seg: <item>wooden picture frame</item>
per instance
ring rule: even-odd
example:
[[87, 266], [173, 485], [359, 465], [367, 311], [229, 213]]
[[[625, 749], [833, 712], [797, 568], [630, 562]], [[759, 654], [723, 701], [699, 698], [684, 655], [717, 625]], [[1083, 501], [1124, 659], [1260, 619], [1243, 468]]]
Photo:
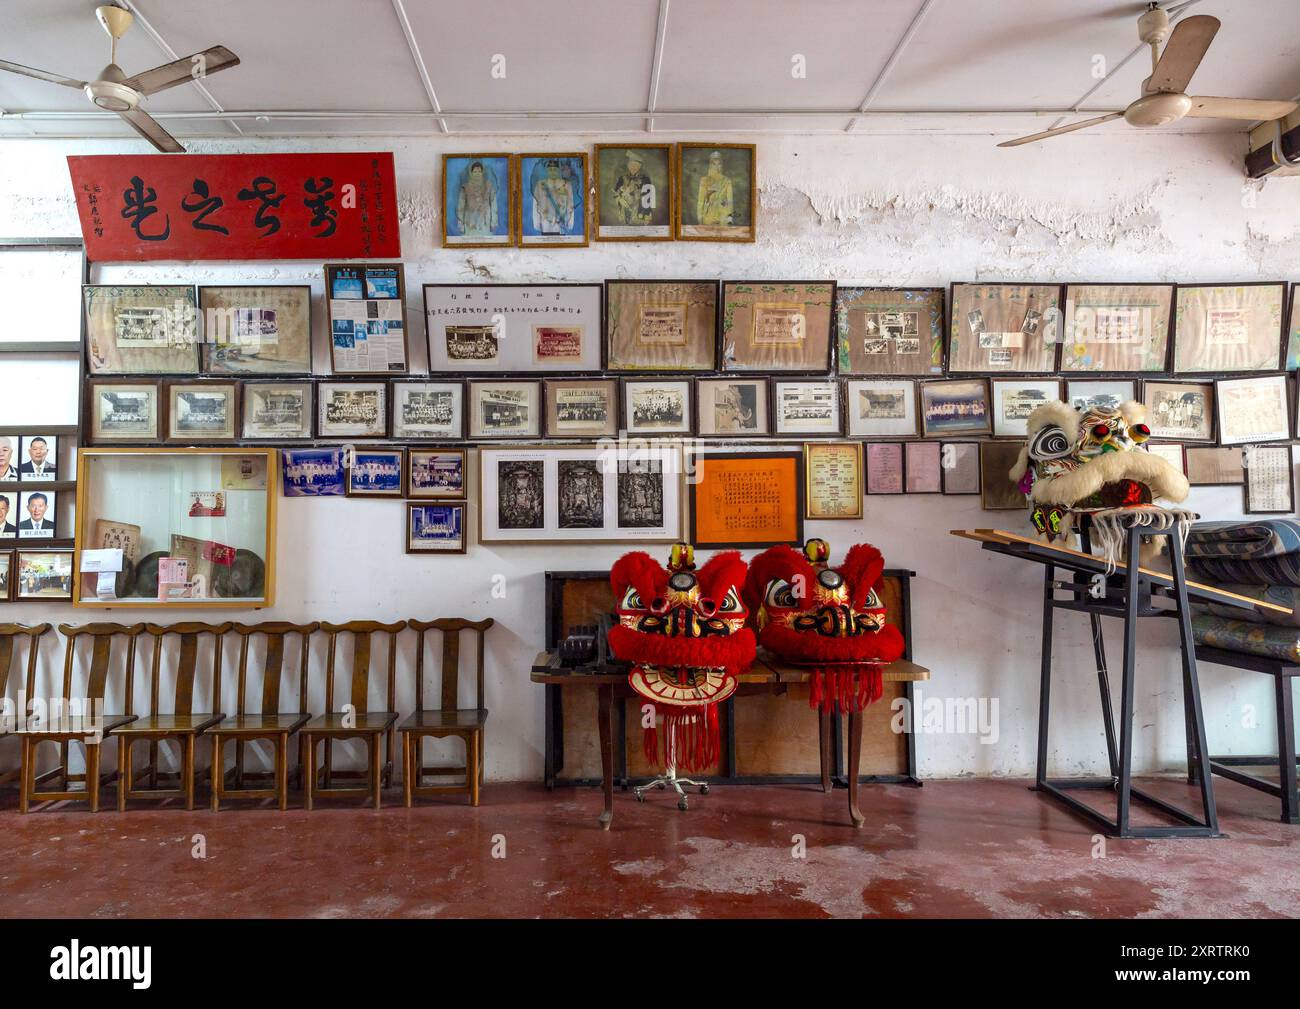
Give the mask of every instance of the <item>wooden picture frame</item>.
[[359, 446], [346, 455], [346, 496], [362, 498], [403, 498], [407, 486], [406, 465], [406, 452], [404, 448], [384, 446]]
[[13, 549], [5, 548], [0, 548], [0, 602], [10, 601], [13, 597], [17, 580], [16, 553]]
[[[166, 395], [167, 433], [166, 442], [170, 444], [208, 444], [238, 441], [242, 415], [240, 411], [240, 385], [236, 382], [209, 380], [169, 380], [163, 384]], [[224, 403], [224, 408], [218, 415], [212, 407], [213, 403]]]
[[[593, 151], [594, 191], [595, 197], [592, 226], [595, 241], [633, 242], [672, 241], [677, 214], [675, 148], [673, 144], [630, 143], [626, 144], [596, 144]], [[630, 166], [639, 164], [635, 173]]]
[[980, 495], [982, 490], [980, 460], [979, 455], [980, 443], [972, 441], [945, 442], [940, 442], [943, 452], [941, 469], [942, 483], [942, 494], [950, 496]]
[[836, 367], [841, 376], [888, 377], [923, 377], [942, 374], [946, 347], [946, 288], [868, 287], [836, 284]]
[[269, 381], [246, 381], [241, 388], [241, 439], [247, 441], [307, 441], [313, 437], [315, 418], [315, 385], [310, 381]]
[[640, 280], [619, 278], [604, 281], [604, 341], [607, 369], [613, 372], [713, 371], [717, 369], [718, 336], [721, 296], [718, 281], [676, 280]]
[[325, 291], [330, 349], [331, 374], [338, 376], [406, 375], [410, 368], [409, 326], [407, 315], [404, 264], [400, 262], [328, 263], [324, 265]]
[[836, 379], [784, 379], [772, 378], [771, 383], [772, 423], [774, 438], [793, 437], [797, 438], [826, 437], [834, 438], [843, 436], [843, 408], [840, 384]]
[[317, 384], [316, 395], [317, 426], [316, 437], [320, 439], [374, 439], [388, 437], [388, 383], [380, 381], [372, 382], [344, 381], [322, 381]]
[[1061, 284], [956, 282], [950, 286], [950, 307], [948, 369], [950, 375], [972, 374], [1027, 375], [1057, 372], [1056, 355], [1061, 336]]
[[404, 379], [391, 382], [389, 387], [390, 433], [394, 439], [418, 441], [439, 440], [458, 440], [464, 437], [465, 425], [465, 387], [463, 381], [433, 381], [417, 379]]
[[1246, 465], [1243, 492], [1243, 513], [1250, 514], [1296, 515], [1296, 508], [1294, 484], [1295, 480], [1292, 447], [1288, 445], [1249, 445], [1244, 451]]
[[1024, 445], [1017, 441], [984, 441], [980, 445], [981, 491], [981, 508], [986, 511], [1026, 510], [1029, 506], [1028, 498], [1010, 478], [1009, 472], [1016, 462]]
[[197, 295], [194, 285], [82, 284], [82, 296], [85, 330], [84, 357], [87, 374], [93, 376], [124, 375], [198, 375], [200, 368]]
[[456, 501], [467, 499], [468, 477], [468, 454], [466, 448], [444, 447], [408, 447], [407, 452], [405, 498], [419, 500]]
[[698, 378], [695, 384], [696, 414], [696, 432], [699, 437], [720, 438], [766, 438], [771, 436], [770, 381], [767, 377], [735, 375], [723, 378]]
[[[312, 301], [310, 285], [201, 285], [196, 289], [201, 337], [201, 370], [204, 374], [223, 378], [311, 376], [313, 363]], [[274, 341], [266, 338], [268, 329], [275, 335]]]
[[905, 494], [943, 494], [943, 444], [937, 441], [921, 441], [904, 441], [904, 470]]
[[497, 380], [486, 379], [467, 382], [467, 437], [472, 440], [514, 440], [542, 437], [542, 401], [541, 382], [534, 380]]
[[754, 144], [683, 142], [676, 145], [675, 189], [678, 194], [674, 219], [674, 237], [680, 241], [709, 241], [753, 243], [756, 239], [757, 208], [756, 149]]
[[898, 441], [874, 441], [866, 444], [866, 494], [873, 496], [885, 496], [902, 495], [906, 492], [905, 458], [904, 442]]
[[805, 488], [804, 493], [805, 507], [804, 518], [810, 520], [860, 520], [863, 516], [864, 477], [862, 442], [824, 441], [803, 444]]
[[923, 381], [919, 383], [919, 399], [918, 412], [923, 438], [945, 438], [992, 435], [992, 407], [989, 380], [985, 378], [960, 378]]
[[844, 394], [847, 434], [852, 437], [915, 437], [919, 435], [918, 396], [916, 381], [906, 378], [892, 379], [844, 379]]
[[[74, 552], [66, 549], [41, 549], [34, 546], [14, 550], [10, 579], [13, 583], [9, 600], [15, 602], [64, 602], [73, 600], [75, 581]], [[35, 572], [30, 566], [24, 572], [24, 563], [30, 565], [38, 558], [49, 558], [60, 557], [58, 570], [46, 572]], [[54, 592], [46, 593], [42, 587], [33, 592], [29, 590], [34, 583], [27, 580], [32, 576], [41, 574], [50, 579], [57, 579], [58, 583]], [[30, 588], [24, 592], [25, 581]], [[65, 588], [61, 582], [66, 578], [67, 583]], [[66, 575], [63, 569], [66, 564]]]
[[[565, 248], [586, 247], [590, 244], [589, 165], [587, 152], [521, 153], [516, 155], [517, 245], [522, 248]], [[537, 201], [537, 195], [547, 192], [547, 184], [554, 181], [564, 182], [565, 186], [551, 187], [555, 195], [542, 204]], [[580, 177], [576, 183], [572, 176], [580, 164]], [[551, 162], [556, 162], [556, 175], [552, 175]], [[564, 230], [558, 231], [547, 230], [556, 225]], [[581, 226], [580, 233], [573, 230], [579, 222]]]
[[86, 419], [86, 440], [92, 445], [132, 444], [161, 444], [166, 432], [164, 421], [165, 404], [160, 381], [136, 382], [117, 379], [88, 379], [86, 385], [87, 392]]
[[1281, 370], [1285, 364], [1286, 324], [1286, 283], [1262, 281], [1219, 284], [1177, 284], [1175, 296], [1172, 372], [1177, 375], [1195, 375], [1208, 373], [1269, 372]]
[[[507, 248], [516, 245], [518, 226], [515, 195], [517, 166], [514, 155], [507, 153], [460, 153], [444, 152], [442, 156], [440, 184], [441, 236], [443, 248]], [[471, 189], [466, 186], [472, 179], [476, 164], [482, 175], [482, 180]], [[453, 170], [458, 170], [454, 179], [456, 198], [449, 201], [449, 180], [453, 180]], [[488, 219], [486, 215], [491, 215], [493, 223], [485, 235], [481, 229]], [[486, 208], [481, 205], [484, 195], [490, 192], [493, 197]]]
[[1221, 447], [1186, 445], [1183, 450], [1188, 481], [1190, 486], [1242, 486], [1245, 482], [1244, 448], [1240, 446]]
[[1212, 382], [1193, 382], [1169, 380], [1144, 380], [1141, 387], [1142, 402], [1147, 408], [1146, 422], [1153, 438], [1186, 442], [1211, 443], [1215, 442], [1215, 421], [1216, 415], [1215, 390]]
[[1102, 283], [1067, 283], [1064, 298], [1064, 324], [1060, 372], [1075, 374], [1117, 372], [1122, 373], [1166, 372], [1172, 343], [1174, 284]]
[[804, 541], [804, 492], [803, 455], [801, 451], [761, 451], [741, 453], [698, 451], [693, 460], [695, 479], [688, 484], [689, 541], [698, 549], [740, 549], [764, 547], [784, 543], [800, 549]]
[[622, 378], [620, 385], [622, 407], [621, 414], [621, 427], [629, 436], [648, 437], [670, 437], [692, 434], [694, 417], [694, 387], [692, 379], [679, 376]]
[[1111, 380], [1107, 379], [1070, 379], [1065, 382], [1066, 393], [1065, 401], [1077, 411], [1082, 412], [1094, 407], [1109, 409], [1117, 409], [1125, 402], [1139, 400], [1137, 381], [1132, 379]]
[[1000, 438], [1026, 438], [1028, 433], [1027, 423], [1030, 413], [1039, 406], [1061, 399], [1061, 381], [1056, 378], [1016, 378], [1006, 379], [994, 378], [991, 382], [993, 436]]
[[830, 372], [834, 342], [836, 281], [764, 281], [724, 280], [721, 284], [721, 359], [723, 372], [817, 373]]
[[620, 414], [619, 383], [617, 379], [546, 379], [543, 384], [545, 433], [548, 438], [592, 438], [615, 437], [619, 434]]
[[[405, 551], [407, 555], [450, 554], [467, 554], [468, 534], [468, 505], [465, 500], [432, 502], [418, 501], [407, 501], [405, 509]], [[417, 519], [421, 520], [421, 528], [431, 525], [436, 529], [450, 527], [455, 534], [450, 540], [451, 546], [440, 545], [422, 546], [415, 544]], [[445, 541], [434, 539], [435, 545]]]
[[1231, 379], [1220, 379], [1215, 382], [1215, 399], [1218, 442], [1223, 446], [1289, 440], [1294, 429], [1291, 414], [1292, 395], [1289, 381], [1285, 374]]

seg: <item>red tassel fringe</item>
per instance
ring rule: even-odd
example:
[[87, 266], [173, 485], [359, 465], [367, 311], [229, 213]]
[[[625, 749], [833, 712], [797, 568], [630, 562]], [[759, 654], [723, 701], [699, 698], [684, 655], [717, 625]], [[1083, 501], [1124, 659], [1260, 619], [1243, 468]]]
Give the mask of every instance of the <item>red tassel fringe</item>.
[[809, 700], [811, 707], [824, 712], [857, 713], [883, 697], [883, 669], [879, 666], [871, 666], [866, 671], [856, 672], [818, 668], [811, 671]]
[[[662, 715], [665, 740], [662, 754], [664, 766], [671, 759], [677, 769], [689, 772], [702, 772], [713, 767], [719, 759], [720, 739], [717, 704], [709, 704], [702, 706], [656, 705], [656, 720]], [[643, 748], [646, 759], [652, 766], [661, 766], [658, 730], [652, 726], [643, 731]]]

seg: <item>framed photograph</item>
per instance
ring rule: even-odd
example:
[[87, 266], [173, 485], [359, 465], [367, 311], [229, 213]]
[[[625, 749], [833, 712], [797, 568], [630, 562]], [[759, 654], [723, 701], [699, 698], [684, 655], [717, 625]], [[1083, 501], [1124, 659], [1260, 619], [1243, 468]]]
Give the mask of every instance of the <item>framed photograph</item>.
[[804, 372], [823, 372], [829, 370], [834, 316], [835, 283], [814, 281], [723, 281], [722, 286], [722, 371]]
[[480, 248], [513, 246], [515, 239], [512, 156], [508, 153], [462, 154], [443, 153], [442, 160], [441, 193], [442, 221], [442, 245], [446, 248]]
[[842, 425], [839, 383], [834, 380], [800, 381], [774, 380], [772, 382], [772, 398], [774, 406], [774, 431], [777, 436], [792, 435], [842, 435]]
[[872, 442], [866, 444], [866, 465], [867, 471], [866, 492], [870, 495], [890, 495], [903, 494], [905, 490], [905, 464], [903, 442]]
[[237, 436], [238, 398], [239, 386], [235, 383], [213, 382], [186, 382], [172, 381], [166, 383], [168, 408], [168, 441], [192, 443], [234, 440]]
[[588, 161], [586, 152], [571, 153], [517, 154], [519, 211], [518, 245], [522, 247], [583, 247], [589, 244], [588, 187]]
[[1282, 283], [1259, 282], [1230, 285], [1177, 285], [1175, 293], [1174, 332], [1174, 372], [1181, 374], [1214, 372], [1277, 371], [1282, 363], [1286, 285]]
[[767, 378], [696, 379], [697, 418], [697, 434], [702, 437], [742, 438], [753, 437], [765, 437], [770, 434], [769, 385]]
[[1013, 510], [1025, 510], [1028, 502], [1025, 494], [1020, 491], [1017, 483], [1011, 480], [1009, 473], [1017, 461], [1023, 445], [1019, 442], [986, 441], [980, 444], [980, 454], [982, 509], [988, 511]]
[[703, 451], [694, 456], [694, 479], [689, 485], [690, 541], [699, 549], [741, 549], [786, 543], [797, 548], [804, 543], [804, 484], [802, 451], [723, 453]]
[[359, 447], [350, 453], [350, 464], [347, 469], [346, 495], [350, 497], [402, 497], [405, 489], [405, 450], [400, 448]]
[[285, 382], [257, 381], [243, 383], [242, 390], [243, 424], [241, 438], [247, 440], [303, 441], [311, 439], [314, 414], [313, 383], [309, 381]]
[[888, 376], [922, 376], [943, 373], [946, 290], [942, 288], [878, 288], [836, 285], [837, 368], [841, 375]]
[[653, 241], [672, 240], [675, 216], [673, 148], [671, 144], [639, 144], [619, 145], [597, 144], [594, 149], [596, 203], [594, 224], [595, 238], [599, 241]]
[[541, 385], [535, 381], [522, 381], [486, 380], [469, 382], [469, 439], [536, 438], [541, 436]]
[[950, 297], [951, 311], [948, 368], [951, 373], [1039, 373], [1055, 371], [1056, 347], [1061, 335], [1060, 290], [1059, 285], [953, 283]]
[[1027, 419], [1035, 408], [1046, 403], [1061, 400], [1061, 383], [1056, 379], [1024, 379], [1003, 380], [993, 379], [992, 384], [993, 406], [993, 433], [995, 437], [1027, 437]]
[[19, 436], [0, 434], [0, 482], [18, 482]]
[[18, 509], [18, 492], [10, 490], [0, 490], [0, 541], [9, 541], [15, 539], [17, 535]]
[[73, 551], [20, 550], [16, 551], [13, 599], [17, 601], [70, 601], [72, 597], [73, 579]]
[[464, 499], [466, 495], [466, 450], [459, 448], [438, 448], [424, 449], [410, 448], [407, 453], [407, 480], [405, 497], [420, 499]]
[[326, 264], [324, 268], [330, 339], [332, 374], [339, 375], [405, 374], [409, 368], [404, 272], [403, 263], [377, 263], [373, 264]]
[[1082, 283], [1066, 285], [1064, 335], [1060, 370], [1066, 372], [1163, 372], [1167, 367], [1174, 287], [1170, 284], [1115, 284]]
[[340, 447], [320, 448], [286, 449], [282, 451], [282, 492], [284, 497], [302, 497], [345, 496], [345, 484], [344, 449]]
[[863, 515], [863, 467], [862, 442], [820, 442], [804, 444], [805, 500], [805, 519], [861, 519]]
[[393, 438], [414, 440], [433, 439], [456, 440], [462, 438], [464, 433], [464, 385], [459, 382], [441, 382], [397, 380], [391, 383], [392, 412], [391, 429]]
[[755, 242], [757, 208], [756, 153], [754, 145], [722, 143], [678, 143], [677, 148], [677, 213], [675, 219], [675, 235], [678, 240]]
[[202, 370], [207, 374], [250, 376], [279, 375], [311, 375], [312, 368], [311, 289], [309, 285], [233, 286], [199, 286], [198, 301], [202, 340], [201, 346]]
[[199, 368], [198, 315], [195, 287], [186, 285], [83, 285], [83, 303], [85, 312], [87, 373], [94, 375], [197, 374]]
[[1297, 298], [1297, 283], [1291, 283], [1290, 288], [1289, 333], [1287, 345], [1286, 362], [1286, 371], [1295, 371], [1300, 368], [1300, 299]]
[[159, 383], [130, 383], [92, 379], [88, 384], [88, 414], [89, 440], [95, 444], [129, 444], [159, 442], [162, 436], [161, 415], [162, 400]]
[[1217, 408], [1219, 443], [1225, 445], [1287, 440], [1291, 435], [1290, 400], [1289, 383], [1285, 373], [1254, 378], [1224, 379], [1215, 382], [1215, 397]]
[[547, 379], [544, 384], [545, 406], [545, 430], [548, 437], [557, 438], [617, 437], [619, 425], [618, 381], [613, 379]]
[[717, 337], [719, 286], [716, 281], [666, 280], [619, 280], [605, 280], [605, 342], [608, 368], [612, 371], [712, 371], [717, 365]]
[[430, 372], [598, 372], [601, 367], [601, 284], [472, 285], [430, 284], [423, 288]]
[[975, 495], [981, 492], [981, 478], [979, 452], [980, 442], [943, 442], [941, 459], [942, 493], [946, 495]]
[[0, 601], [7, 601], [11, 599], [15, 580], [14, 573], [14, 553], [10, 550], [0, 550]]
[[927, 438], [960, 435], [991, 435], [991, 412], [988, 380], [981, 379], [935, 380], [920, 383], [922, 435]]
[[1066, 399], [1074, 409], [1081, 412], [1093, 409], [1117, 410], [1123, 403], [1137, 399], [1136, 381], [1131, 380], [1068, 380], [1066, 384]]
[[1250, 446], [1245, 449], [1245, 469], [1244, 510], [1246, 514], [1295, 514], [1294, 477], [1291, 445], [1276, 446]]
[[18, 480], [25, 482], [46, 482], [58, 480], [58, 438], [53, 435], [31, 434], [21, 436], [18, 471]]
[[1186, 477], [1187, 474], [1187, 464], [1184, 446], [1180, 443], [1148, 441], [1145, 446], [1146, 450], [1152, 455], [1162, 458]]
[[1239, 486], [1245, 483], [1244, 449], [1237, 447], [1202, 447], [1186, 446], [1184, 452], [1186, 467], [1186, 475], [1190, 484], [1194, 486]]
[[623, 399], [623, 429], [630, 435], [665, 435], [690, 433], [692, 414], [691, 392], [692, 382], [688, 379], [624, 379], [622, 383]]
[[1151, 428], [1152, 437], [1181, 441], [1214, 442], [1214, 388], [1212, 384], [1165, 381], [1143, 381], [1142, 386], [1142, 400], [1147, 408], [1146, 424]]
[[913, 441], [904, 443], [905, 455], [905, 491], [909, 494], [938, 494], [942, 492], [942, 445], [938, 442]]
[[466, 516], [468, 507], [464, 501], [435, 504], [411, 502], [406, 503], [406, 554], [432, 553], [449, 553], [464, 554], [467, 550]]
[[856, 437], [915, 437], [918, 433], [916, 383], [906, 379], [885, 379], [863, 380], [846, 380], [846, 396], [848, 420], [848, 435]]
[[321, 381], [317, 387], [317, 436], [321, 438], [381, 438], [387, 436], [387, 382], [337, 382]]
[[57, 495], [54, 491], [36, 490], [22, 490], [17, 493], [18, 510], [17, 535], [18, 539], [51, 539], [58, 538], [57, 527]]

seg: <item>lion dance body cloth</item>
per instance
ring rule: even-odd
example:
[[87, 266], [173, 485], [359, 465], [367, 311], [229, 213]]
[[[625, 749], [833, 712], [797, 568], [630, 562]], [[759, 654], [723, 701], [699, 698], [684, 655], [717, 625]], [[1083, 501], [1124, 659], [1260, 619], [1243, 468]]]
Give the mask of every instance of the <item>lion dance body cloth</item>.
[[738, 676], [752, 665], [756, 651], [755, 633], [746, 625], [749, 614], [741, 595], [747, 567], [738, 551], [718, 553], [696, 571], [692, 546], [676, 544], [667, 568], [640, 550], [623, 555], [611, 569], [611, 581], [619, 623], [609, 630], [608, 642], [616, 658], [634, 663], [628, 679], [632, 690], [654, 704], [656, 716], [662, 716], [665, 744], [661, 749], [656, 726], [645, 728], [644, 745], [647, 759], [657, 766], [660, 762], [689, 771], [700, 771], [715, 765], [719, 754], [718, 704], [734, 694]]
[[898, 628], [886, 622], [886, 609], [878, 596], [884, 564], [880, 551], [869, 544], [853, 545], [837, 568], [829, 565], [829, 546], [824, 540], [812, 539], [801, 553], [787, 545], [773, 547], [753, 558], [745, 585], [745, 603], [754, 611], [761, 644], [782, 660], [810, 668], [810, 705], [824, 711], [858, 712], [883, 696], [883, 666], [901, 658], [906, 644]]

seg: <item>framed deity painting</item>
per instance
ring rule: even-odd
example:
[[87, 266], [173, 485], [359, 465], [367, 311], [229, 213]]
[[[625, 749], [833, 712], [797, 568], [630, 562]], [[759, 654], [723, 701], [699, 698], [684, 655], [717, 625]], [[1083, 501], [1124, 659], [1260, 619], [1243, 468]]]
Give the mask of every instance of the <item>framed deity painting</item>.
[[754, 242], [756, 233], [757, 192], [756, 175], [756, 153], [754, 145], [722, 143], [678, 143], [677, 148], [677, 189], [678, 197], [675, 234], [678, 240], [708, 241]]
[[923, 376], [942, 373], [944, 352], [945, 290], [941, 288], [878, 288], [836, 285], [837, 369], [841, 375], [868, 376]]
[[724, 371], [821, 372], [830, 368], [836, 285], [834, 281], [724, 281], [722, 285], [722, 367]]
[[466, 154], [445, 153], [443, 157], [441, 186], [442, 206], [442, 245], [449, 248], [484, 248], [512, 246], [515, 240], [513, 157], [506, 153]]
[[657, 241], [672, 240], [675, 211], [673, 148], [672, 144], [634, 144], [618, 145], [596, 144], [594, 154], [596, 199], [593, 226], [595, 239], [599, 241]]
[[517, 154], [518, 172], [518, 244], [523, 247], [582, 247], [589, 244], [588, 186], [588, 155], [584, 152], [573, 153]]

